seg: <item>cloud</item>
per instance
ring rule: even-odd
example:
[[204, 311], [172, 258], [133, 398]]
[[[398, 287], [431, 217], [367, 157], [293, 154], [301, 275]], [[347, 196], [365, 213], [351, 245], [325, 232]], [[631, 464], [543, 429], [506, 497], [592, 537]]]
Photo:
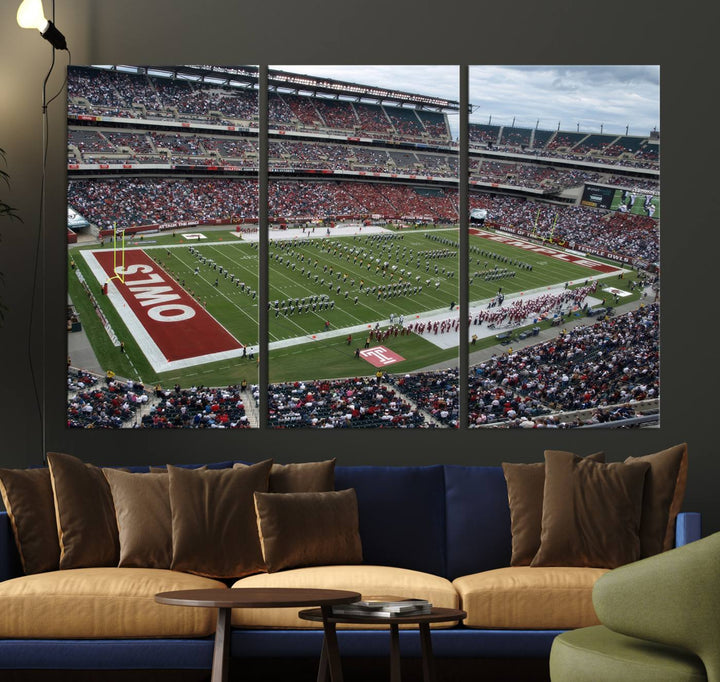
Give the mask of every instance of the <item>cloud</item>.
[[659, 127], [659, 66], [530, 65], [526, 66], [470, 66], [470, 101], [477, 107], [474, 119], [485, 123], [492, 117], [493, 123], [508, 125], [515, 119], [517, 126], [528, 127], [575, 129], [580, 123], [580, 129], [590, 132], [599, 131], [601, 125], [605, 133], [624, 133], [627, 126], [632, 134], [646, 134], [654, 127]]

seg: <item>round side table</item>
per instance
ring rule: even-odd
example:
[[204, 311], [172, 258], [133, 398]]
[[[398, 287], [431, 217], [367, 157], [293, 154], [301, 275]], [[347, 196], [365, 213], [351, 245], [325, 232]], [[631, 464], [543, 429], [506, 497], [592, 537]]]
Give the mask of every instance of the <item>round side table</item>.
[[[449, 608], [433, 607], [429, 613], [383, 617], [368, 615], [333, 615], [330, 606], [319, 609], [312, 609], [301, 611], [299, 617], [305, 620], [322, 622], [325, 634], [318, 675], [318, 682], [327, 681], [327, 671], [330, 667], [331, 680], [335, 682], [335, 678], [332, 674], [332, 661], [339, 658], [339, 653], [335, 628], [337, 623], [362, 624], [375, 624], [390, 625], [390, 654], [391, 682], [401, 682], [401, 668], [399, 642], [399, 624], [415, 624], [419, 626], [422, 651], [423, 682], [436, 682], [436, 675], [429, 624], [463, 620], [467, 615], [465, 611]], [[332, 631], [332, 637], [328, 638], [328, 631]]]
[[[162, 604], [191, 607], [218, 608], [218, 613], [213, 656], [211, 682], [227, 682], [229, 669], [230, 650], [231, 612], [233, 608], [267, 608], [319, 606], [318, 612], [330, 618], [332, 605], [350, 603], [361, 599], [360, 593], [350, 591], [325, 589], [283, 588], [232, 588], [230, 589], [206, 589], [173, 591], [156, 594], [155, 601]], [[326, 657], [325, 667], [329, 666], [332, 682], [343, 682], [334, 624], [330, 633], [328, 625], [324, 624], [325, 640], [335, 653]]]

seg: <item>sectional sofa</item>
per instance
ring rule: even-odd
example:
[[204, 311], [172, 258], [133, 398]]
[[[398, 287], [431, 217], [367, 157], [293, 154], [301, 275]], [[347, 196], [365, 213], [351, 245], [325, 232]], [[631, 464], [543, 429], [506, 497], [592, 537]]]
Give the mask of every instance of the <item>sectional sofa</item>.
[[[163, 569], [104, 567], [54, 571], [23, 576], [9, 515], [0, 512], [0, 669], [126, 670], [131, 669], [201, 669], [211, 667], [215, 615], [206, 609], [187, 609], [154, 604], [154, 593], [175, 589], [232, 586], [286, 586], [352, 589], [366, 596], [384, 594], [426, 598], [438, 606], [463, 608], [469, 614], [464, 624], [436, 628], [432, 643], [437, 657], [547, 657], [554, 637], [563, 630], [598, 624], [590, 599], [594, 582], [606, 568], [510, 566], [513, 540], [506, 478], [501, 467], [439, 465], [435, 466], [337, 466], [334, 471], [335, 490], [353, 489], [356, 493], [363, 564], [302, 567], [245, 576], [238, 581], [220, 580]], [[318, 657], [321, 649], [322, 632], [287, 609], [239, 611], [233, 613], [232, 652], [233, 657]], [[387, 656], [387, 630], [352, 627], [338, 632], [342, 656]], [[680, 512], [676, 520], [675, 545], [685, 544], [700, 537], [700, 515]], [[420, 645], [416, 631], [401, 631], [401, 648], [405, 656], [420, 656]], [[212, 466], [231, 467], [232, 461]]]

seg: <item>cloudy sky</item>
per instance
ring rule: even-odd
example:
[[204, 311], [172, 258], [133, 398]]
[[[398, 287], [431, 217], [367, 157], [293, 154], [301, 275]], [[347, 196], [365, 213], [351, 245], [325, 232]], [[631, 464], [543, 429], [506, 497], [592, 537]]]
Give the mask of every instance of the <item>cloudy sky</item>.
[[[658, 66], [469, 66], [469, 97], [473, 110], [471, 121], [485, 124], [491, 119], [493, 124], [512, 125], [514, 118], [516, 126], [549, 129], [576, 130], [579, 122], [581, 131], [609, 133], [624, 133], [627, 126], [630, 134], [646, 135], [654, 128], [660, 129], [659, 99], [660, 71]], [[312, 66], [270, 66], [278, 69], [384, 87], [458, 100], [458, 68], [454, 66], [398, 66], [316, 65]]]

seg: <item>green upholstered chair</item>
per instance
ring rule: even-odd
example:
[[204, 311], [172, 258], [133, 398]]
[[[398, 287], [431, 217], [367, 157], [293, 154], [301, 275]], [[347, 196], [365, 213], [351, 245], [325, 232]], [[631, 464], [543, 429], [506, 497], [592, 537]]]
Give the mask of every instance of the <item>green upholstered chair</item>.
[[720, 682], [720, 532], [697, 541], [614, 570], [599, 578], [593, 590], [593, 603], [601, 625], [565, 632], [554, 640], [550, 656], [551, 682]]

